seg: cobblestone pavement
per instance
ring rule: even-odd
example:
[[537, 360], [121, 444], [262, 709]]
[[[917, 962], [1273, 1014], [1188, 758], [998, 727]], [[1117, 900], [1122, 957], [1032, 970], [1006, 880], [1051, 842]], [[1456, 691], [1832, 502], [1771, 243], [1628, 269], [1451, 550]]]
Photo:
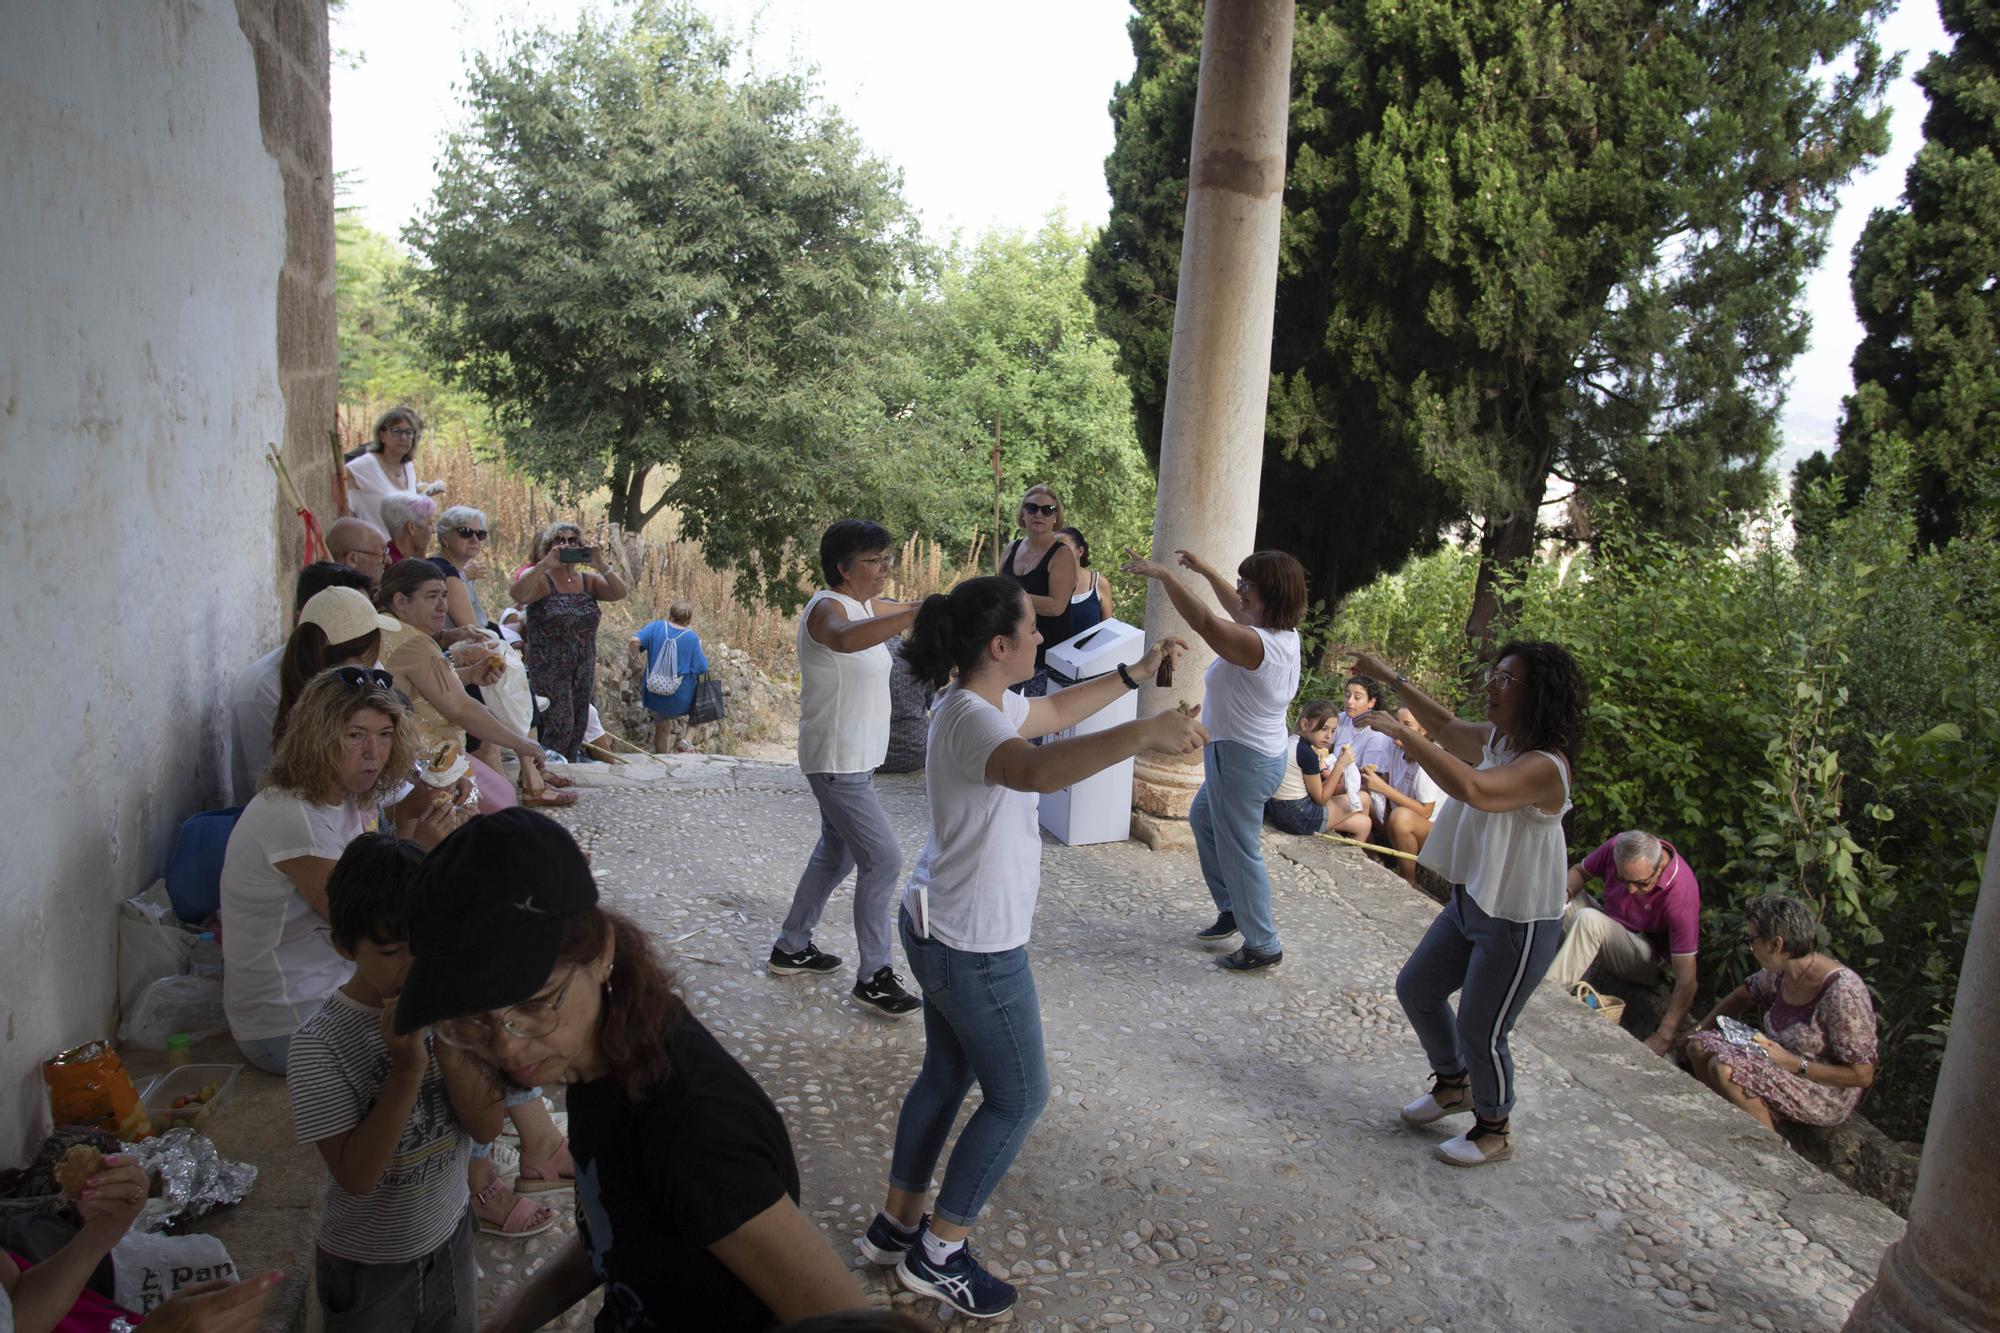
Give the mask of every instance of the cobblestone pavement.
[[[1029, 1329], [1609, 1329], [1720, 1325], [1837, 1330], [1902, 1220], [1802, 1161], [1771, 1135], [1575, 1003], [1543, 987], [1517, 1029], [1517, 1159], [1488, 1169], [1456, 1170], [1430, 1156], [1437, 1134], [1407, 1131], [1395, 1109], [1427, 1086], [1427, 1067], [1393, 995], [1393, 975], [1436, 908], [1358, 853], [1266, 831], [1286, 961], [1248, 978], [1222, 972], [1191, 933], [1213, 915], [1191, 853], [1151, 853], [1133, 842], [1073, 850], [1045, 838], [1042, 893], [1032, 943], [1053, 1083], [1050, 1105], [974, 1233], [982, 1257], [1023, 1287], [1012, 1322]], [[922, 1058], [921, 1022], [886, 1022], [850, 1004], [851, 978], [771, 978], [761, 966], [818, 827], [813, 802], [794, 768], [687, 756], [642, 784], [631, 769], [604, 774], [565, 818], [592, 854], [607, 901], [637, 917], [670, 953], [694, 1011], [752, 1071], [785, 1115], [803, 1171], [803, 1204], [872, 1295], [928, 1320], [943, 1312], [862, 1263], [852, 1243], [881, 1202], [897, 1107]], [[480, 1242], [487, 1304], [574, 1233], [567, 1214], [558, 1229], [529, 1242]], [[928, 825], [920, 776], [881, 779], [884, 801], [913, 864]], [[815, 939], [852, 961], [851, 891], [841, 891]]]

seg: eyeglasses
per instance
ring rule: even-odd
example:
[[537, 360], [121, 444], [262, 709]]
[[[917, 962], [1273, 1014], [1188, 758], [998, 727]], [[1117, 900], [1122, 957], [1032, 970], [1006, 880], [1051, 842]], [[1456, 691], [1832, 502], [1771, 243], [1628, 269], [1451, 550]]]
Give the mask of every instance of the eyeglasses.
[[387, 690], [395, 687], [393, 674], [378, 668], [366, 668], [347, 666], [332, 669], [335, 676], [350, 688]]
[[1497, 668], [1487, 668], [1483, 674], [1483, 682], [1489, 686], [1495, 686], [1504, 691], [1510, 688], [1515, 683], [1517, 678], [1513, 673]]
[[1667, 862], [1667, 854], [1663, 851], [1661, 857], [1652, 870], [1645, 878], [1637, 880], [1625, 879], [1626, 889], [1636, 892], [1647, 892], [1657, 886]]
[[895, 554], [881, 553], [879, 554], [856, 557], [854, 564], [861, 565], [883, 570], [893, 569], [896, 564]]
[[547, 1000], [532, 999], [497, 1012], [497, 1021], [481, 1014], [442, 1020], [433, 1026], [435, 1033], [449, 1044], [462, 1049], [473, 1050], [490, 1048], [497, 1039], [499, 1029], [517, 1038], [532, 1040], [547, 1036], [557, 1026], [561, 1009], [580, 968], [573, 968], [561, 988]]
[[1022, 509], [1025, 514], [1039, 515], [1052, 517], [1058, 514], [1060, 510], [1060, 506], [1056, 504], [1042, 504], [1031, 502], [1023, 502]]
[[458, 537], [464, 540], [477, 540], [483, 542], [488, 539], [488, 530], [483, 528], [474, 529], [474, 528], [458, 527], [455, 531]]
[[416, 430], [406, 426], [390, 428], [383, 433], [388, 435], [414, 439], [417, 434]]
[[583, 544], [581, 536], [577, 534], [571, 533], [557, 536], [552, 544], [556, 546], [578, 546]]

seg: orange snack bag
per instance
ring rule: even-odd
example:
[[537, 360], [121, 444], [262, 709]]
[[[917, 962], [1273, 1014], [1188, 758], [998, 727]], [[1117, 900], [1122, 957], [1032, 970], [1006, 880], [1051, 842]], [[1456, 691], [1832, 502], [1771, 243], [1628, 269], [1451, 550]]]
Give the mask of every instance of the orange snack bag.
[[44, 1062], [43, 1075], [50, 1094], [52, 1119], [55, 1124], [85, 1126], [117, 1134], [122, 1140], [131, 1141], [150, 1136], [152, 1127], [140, 1104], [138, 1094], [118, 1055], [108, 1041], [99, 1040], [65, 1051]]

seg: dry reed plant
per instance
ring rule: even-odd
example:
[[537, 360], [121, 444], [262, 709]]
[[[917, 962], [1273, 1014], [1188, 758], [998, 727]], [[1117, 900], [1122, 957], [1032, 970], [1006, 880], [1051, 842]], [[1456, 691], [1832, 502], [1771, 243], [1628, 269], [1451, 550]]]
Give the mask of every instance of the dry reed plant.
[[[484, 511], [490, 535], [487, 568], [477, 579], [483, 603], [495, 612], [508, 604], [513, 572], [532, 559], [532, 542], [540, 529], [560, 519], [575, 522], [593, 545], [625, 551], [631, 595], [623, 602], [604, 605], [606, 629], [626, 633], [653, 619], [665, 617], [674, 601], [687, 601], [694, 610], [694, 625], [707, 645], [724, 644], [745, 652], [755, 667], [774, 680], [796, 678], [796, 616], [736, 598], [733, 567], [713, 568], [705, 559], [699, 543], [678, 539], [678, 514], [664, 510], [637, 539], [626, 537], [609, 522], [602, 494], [593, 494], [578, 505], [558, 506], [550, 495], [508, 468], [503, 456], [481, 456], [466, 430], [427, 430], [416, 459], [419, 478], [446, 482], [440, 505], [467, 504]], [[981, 573], [982, 536], [962, 561], [953, 560], [941, 545], [913, 534], [901, 546], [887, 596], [914, 601]], [[367, 441], [381, 406], [343, 408], [339, 428], [343, 449], [354, 449]]]

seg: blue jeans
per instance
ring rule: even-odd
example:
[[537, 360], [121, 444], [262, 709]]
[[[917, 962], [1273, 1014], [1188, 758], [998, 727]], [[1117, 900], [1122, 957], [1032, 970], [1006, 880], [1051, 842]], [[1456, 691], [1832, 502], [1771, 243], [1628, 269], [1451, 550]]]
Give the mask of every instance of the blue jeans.
[[907, 911], [898, 913], [905, 956], [923, 996], [926, 1047], [922, 1069], [906, 1095], [898, 1119], [890, 1173], [891, 1186], [919, 1194], [928, 1191], [935, 1166], [965, 1096], [976, 1080], [983, 1100], [963, 1128], [952, 1151], [934, 1207], [935, 1217], [955, 1225], [970, 1226], [1019, 1153], [1047, 1099], [1049, 1087], [1038, 998], [1025, 947], [998, 953], [965, 953], [933, 939], [919, 939]]
[[1293, 800], [1272, 799], [1266, 802], [1265, 814], [1270, 823], [1281, 831], [1296, 835], [1309, 836], [1321, 832], [1326, 825], [1327, 808], [1307, 796]]
[[1268, 955], [1282, 952], [1272, 913], [1270, 884], [1261, 851], [1261, 828], [1265, 805], [1282, 780], [1286, 759], [1285, 754], [1265, 755], [1237, 742], [1212, 740], [1203, 751], [1205, 783], [1195, 797], [1189, 815], [1203, 875], [1218, 911], [1232, 914], [1247, 947]]
[[[1490, 916], [1458, 885], [1397, 976], [1396, 992], [1435, 1072], [1450, 1077], [1469, 1070], [1476, 1113], [1489, 1119], [1505, 1118], [1515, 1102], [1514, 1070], [1508, 1037], [1525, 1003], [1551, 965], [1562, 939], [1562, 919], [1521, 923]], [[1455, 1016], [1449, 999], [1454, 991], [1461, 993]]]
[[240, 1039], [237, 1043], [240, 1051], [251, 1064], [259, 1069], [283, 1077], [287, 1071], [289, 1046], [293, 1035], [288, 1034], [280, 1037], [245, 1042]]

